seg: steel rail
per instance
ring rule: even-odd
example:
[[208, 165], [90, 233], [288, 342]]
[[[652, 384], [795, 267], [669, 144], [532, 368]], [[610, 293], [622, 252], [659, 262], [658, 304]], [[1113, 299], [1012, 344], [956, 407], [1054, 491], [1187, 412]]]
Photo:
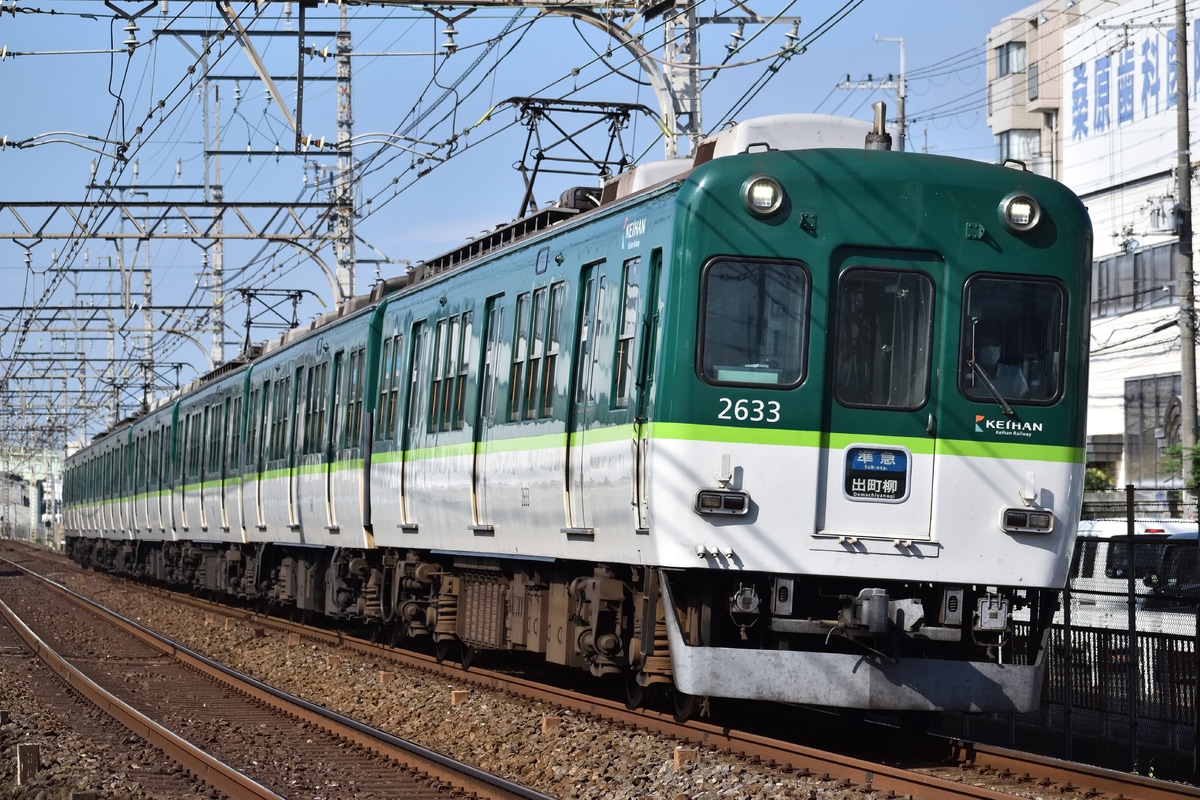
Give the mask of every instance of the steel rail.
[[[467, 670], [437, 661], [434, 657], [375, 643], [339, 631], [327, 630], [250, 612], [240, 613], [238, 609], [192, 596], [136, 584], [140, 588], [206, 612], [249, 621], [253, 625], [297, 635], [306, 640], [453, 677], [477, 686], [536, 700], [688, 742], [750, 757], [807, 775], [839, 782], [848, 788], [881, 792], [882, 796], [919, 797], [923, 800], [1011, 800], [1012, 794], [807, 747], [695, 720], [680, 725], [669, 715], [646, 709], [629, 710], [624, 704], [474, 667]], [[944, 763], [975, 771], [989, 770], [1069, 795], [1154, 800], [1200, 799], [1200, 788], [956, 739], [945, 739]]]
[[70, 686], [81, 693], [87, 700], [132, 732], [141, 737], [195, 777], [228, 797], [262, 800], [286, 800], [284, 798], [170, 731], [102, 688], [72, 665], [31, 630], [6, 603], [0, 600], [0, 614], [33, 652]]
[[[0, 558], [5, 563], [42, 582], [57, 593], [99, 615], [108, 622], [199, 673], [275, 710], [289, 715], [304, 723], [312, 725], [446, 785], [485, 800], [555, 800], [554, 798], [367, 725], [277, 689], [236, 671], [168, 639], [125, 617], [20, 564]], [[220, 789], [234, 797], [279, 798], [276, 794], [241, 794]], [[113, 699], [136, 714], [141, 714], [115, 698]]]

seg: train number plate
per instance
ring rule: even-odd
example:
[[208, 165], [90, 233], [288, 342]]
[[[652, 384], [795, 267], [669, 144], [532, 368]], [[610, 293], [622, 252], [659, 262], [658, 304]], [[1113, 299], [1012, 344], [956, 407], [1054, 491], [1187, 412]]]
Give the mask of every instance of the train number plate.
[[851, 446], [845, 450], [844, 493], [846, 497], [857, 500], [884, 502], [899, 502], [907, 498], [909, 487], [909, 476], [910, 454], [905, 449], [865, 446]]

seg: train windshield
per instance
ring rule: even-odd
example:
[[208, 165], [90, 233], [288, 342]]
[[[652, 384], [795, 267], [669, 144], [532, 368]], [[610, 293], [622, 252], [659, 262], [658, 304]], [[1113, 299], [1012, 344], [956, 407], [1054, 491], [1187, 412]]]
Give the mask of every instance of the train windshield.
[[928, 396], [933, 325], [933, 281], [920, 272], [873, 268], [852, 268], [843, 273], [838, 283], [836, 338], [836, 395], [842, 405], [912, 410], [923, 406]]
[[1062, 389], [1065, 319], [1065, 294], [1060, 284], [1054, 281], [990, 276], [972, 279], [967, 285], [960, 354], [960, 388], [969, 397], [983, 401], [1046, 404], [1057, 401]]
[[703, 376], [712, 383], [761, 385], [784, 388], [797, 385], [804, 378], [806, 337], [810, 284], [807, 270], [800, 264], [739, 260], [717, 260], [708, 265], [704, 278], [700, 361]]

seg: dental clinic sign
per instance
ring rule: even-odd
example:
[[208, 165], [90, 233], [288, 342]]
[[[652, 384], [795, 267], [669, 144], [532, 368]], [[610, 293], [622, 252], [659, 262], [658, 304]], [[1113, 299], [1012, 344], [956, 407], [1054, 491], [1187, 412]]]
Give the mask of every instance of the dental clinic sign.
[[[1177, 89], [1176, 42], [1174, 3], [1151, 0], [1128, 3], [1065, 28], [1063, 35], [1063, 99], [1060, 120], [1063, 137], [1063, 182], [1080, 194], [1170, 170], [1177, 162]], [[1192, 18], [1189, 8], [1188, 33], [1191, 126], [1196, 129], [1197, 68], [1200, 51], [1200, 20]]]

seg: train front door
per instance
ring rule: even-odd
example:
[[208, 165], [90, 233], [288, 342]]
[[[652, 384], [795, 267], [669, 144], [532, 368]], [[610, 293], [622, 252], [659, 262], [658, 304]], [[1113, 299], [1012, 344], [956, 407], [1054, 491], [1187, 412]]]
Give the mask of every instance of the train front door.
[[828, 420], [823, 437], [824, 466], [819, 487], [815, 547], [869, 549], [871, 541], [884, 540], [889, 552], [928, 552], [921, 544], [931, 537], [931, 503], [940, 388], [943, 384], [935, 368], [946, 309], [935, 294], [943, 273], [943, 262], [934, 256], [899, 254], [891, 257], [875, 252], [849, 255], [834, 266], [835, 290], [829, 299], [824, 394]]

